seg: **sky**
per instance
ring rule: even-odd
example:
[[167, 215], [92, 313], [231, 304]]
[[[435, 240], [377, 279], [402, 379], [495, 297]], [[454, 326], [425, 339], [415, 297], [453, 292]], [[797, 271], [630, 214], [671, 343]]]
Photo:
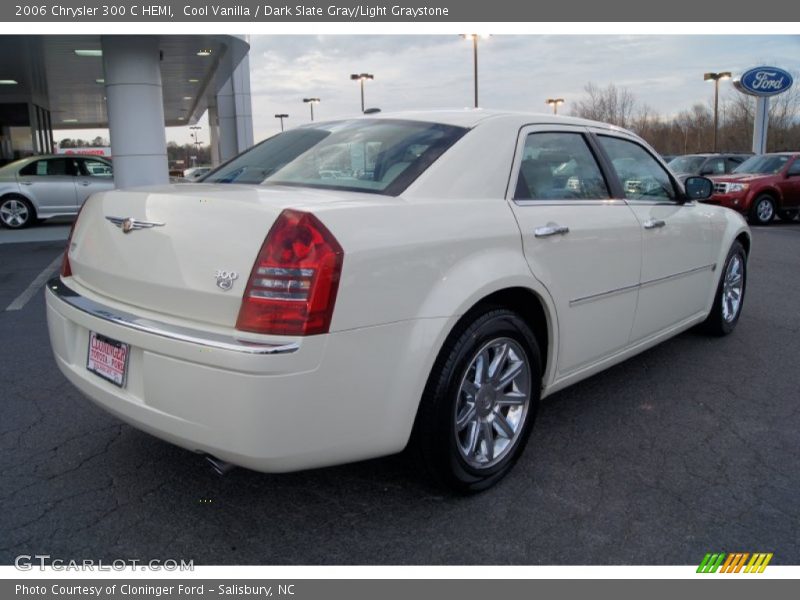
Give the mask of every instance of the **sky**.
[[[666, 117], [699, 103], [709, 103], [713, 97], [713, 85], [702, 80], [704, 71], [732, 71], [735, 75], [757, 65], [772, 65], [800, 73], [800, 36], [634, 35], [493, 35], [479, 41], [479, 87], [481, 107], [542, 112], [550, 109], [543, 103], [547, 97], [563, 97], [567, 102], [559, 111], [569, 115], [571, 103], [586, 95], [582, 88], [590, 81], [604, 88], [609, 83], [629, 89], [639, 101], [647, 104]], [[281, 130], [275, 113], [288, 113], [287, 128], [309, 122], [309, 106], [301, 102], [303, 97], [319, 97], [322, 101], [314, 107], [316, 121], [355, 115], [360, 112], [359, 82], [350, 81], [350, 73], [372, 72], [376, 79], [366, 82], [366, 106], [388, 111], [414, 109], [467, 107], [473, 104], [472, 43], [455, 35], [346, 35], [313, 36], [283, 35], [251, 36], [250, 68], [255, 141], [259, 141]], [[109, 136], [104, 130], [72, 130], [55, 132], [56, 141], [66, 137], [90, 139], [98, 135]], [[185, 144], [191, 141], [187, 127], [169, 127], [166, 140]], [[730, 81], [721, 82], [720, 95], [737, 94]], [[208, 141], [206, 116], [201, 121], [200, 141]]]

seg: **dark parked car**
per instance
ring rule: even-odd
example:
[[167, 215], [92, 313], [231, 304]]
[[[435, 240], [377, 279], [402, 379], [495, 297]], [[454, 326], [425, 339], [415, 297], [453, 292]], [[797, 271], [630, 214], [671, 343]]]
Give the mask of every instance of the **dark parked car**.
[[700, 154], [689, 154], [675, 157], [667, 163], [671, 170], [682, 179], [690, 175], [709, 176], [723, 175], [731, 172], [753, 154], [735, 153], [702, 153]]

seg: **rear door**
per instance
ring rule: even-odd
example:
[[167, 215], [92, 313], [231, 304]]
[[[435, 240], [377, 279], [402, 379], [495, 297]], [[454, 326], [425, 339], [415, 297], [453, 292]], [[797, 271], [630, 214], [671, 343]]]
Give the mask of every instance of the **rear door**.
[[631, 342], [645, 339], [704, 311], [715, 279], [714, 249], [718, 248], [721, 228], [715, 226], [713, 214], [706, 206], [690, 201], [684, 202], [672, 177], [651, 152], [635, 138], [597, 131], [597, 140], [607, 155], [620, 182], [626, 202], [636, 216], [642, 235], [642, 258], [640, 286]]
[[93, 158], [76, 158], [78, 165], [78, 174], [76, 178], [76, 183], [77, 205], [81, 206], [90, 195], [96, 192], [106, 191], [114, 188], [113, 172], [110, 163]]
[[31, 163], [21, 169], [18, 174], [18, 182], [25, 193], [36, 203], [39, 213], [60, 214], [69, 214], [77, 212], [75, 177], [77, 171], [75, 160], [71, 157], [41, 159]]
[[509, 193], [510, 204], [521, 229], [524, 252], [533, 273], [548, 289], [556, 305], [559, 334], [557, 376], [563, 376], [589, 365], [625, 347], [628, 343], [636, 304], [641, 258], [641, 227], [634, 214], [622, 199], [614, 199], [584, 127], [550, 126], [528, 126], [520, 133]]

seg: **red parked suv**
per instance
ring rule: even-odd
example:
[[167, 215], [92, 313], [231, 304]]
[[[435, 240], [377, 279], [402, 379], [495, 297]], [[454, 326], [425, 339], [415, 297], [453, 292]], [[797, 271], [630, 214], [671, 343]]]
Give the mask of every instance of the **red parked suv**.
[[711, 177], [714, 184], [713, 196], [704, 202], [725, 206], [744, 214], [751, 223], [764, 225], [771, 222], [776, 213], [783, 220], [794, 220], [800, 212], [800, 153], [785, 152], [757, 155], [748, 159], [735, 169], [731, 174]]

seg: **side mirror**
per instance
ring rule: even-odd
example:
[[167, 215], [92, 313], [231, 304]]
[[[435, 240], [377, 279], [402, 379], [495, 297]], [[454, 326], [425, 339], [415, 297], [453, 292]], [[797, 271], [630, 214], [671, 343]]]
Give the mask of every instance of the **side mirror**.
[[713, 182], [706, 177], [694, 176], [686, 179], [685, 183], [684, 183], [686, 195], [689, 200], [701, 200], [710, 198], [713, 192]]

